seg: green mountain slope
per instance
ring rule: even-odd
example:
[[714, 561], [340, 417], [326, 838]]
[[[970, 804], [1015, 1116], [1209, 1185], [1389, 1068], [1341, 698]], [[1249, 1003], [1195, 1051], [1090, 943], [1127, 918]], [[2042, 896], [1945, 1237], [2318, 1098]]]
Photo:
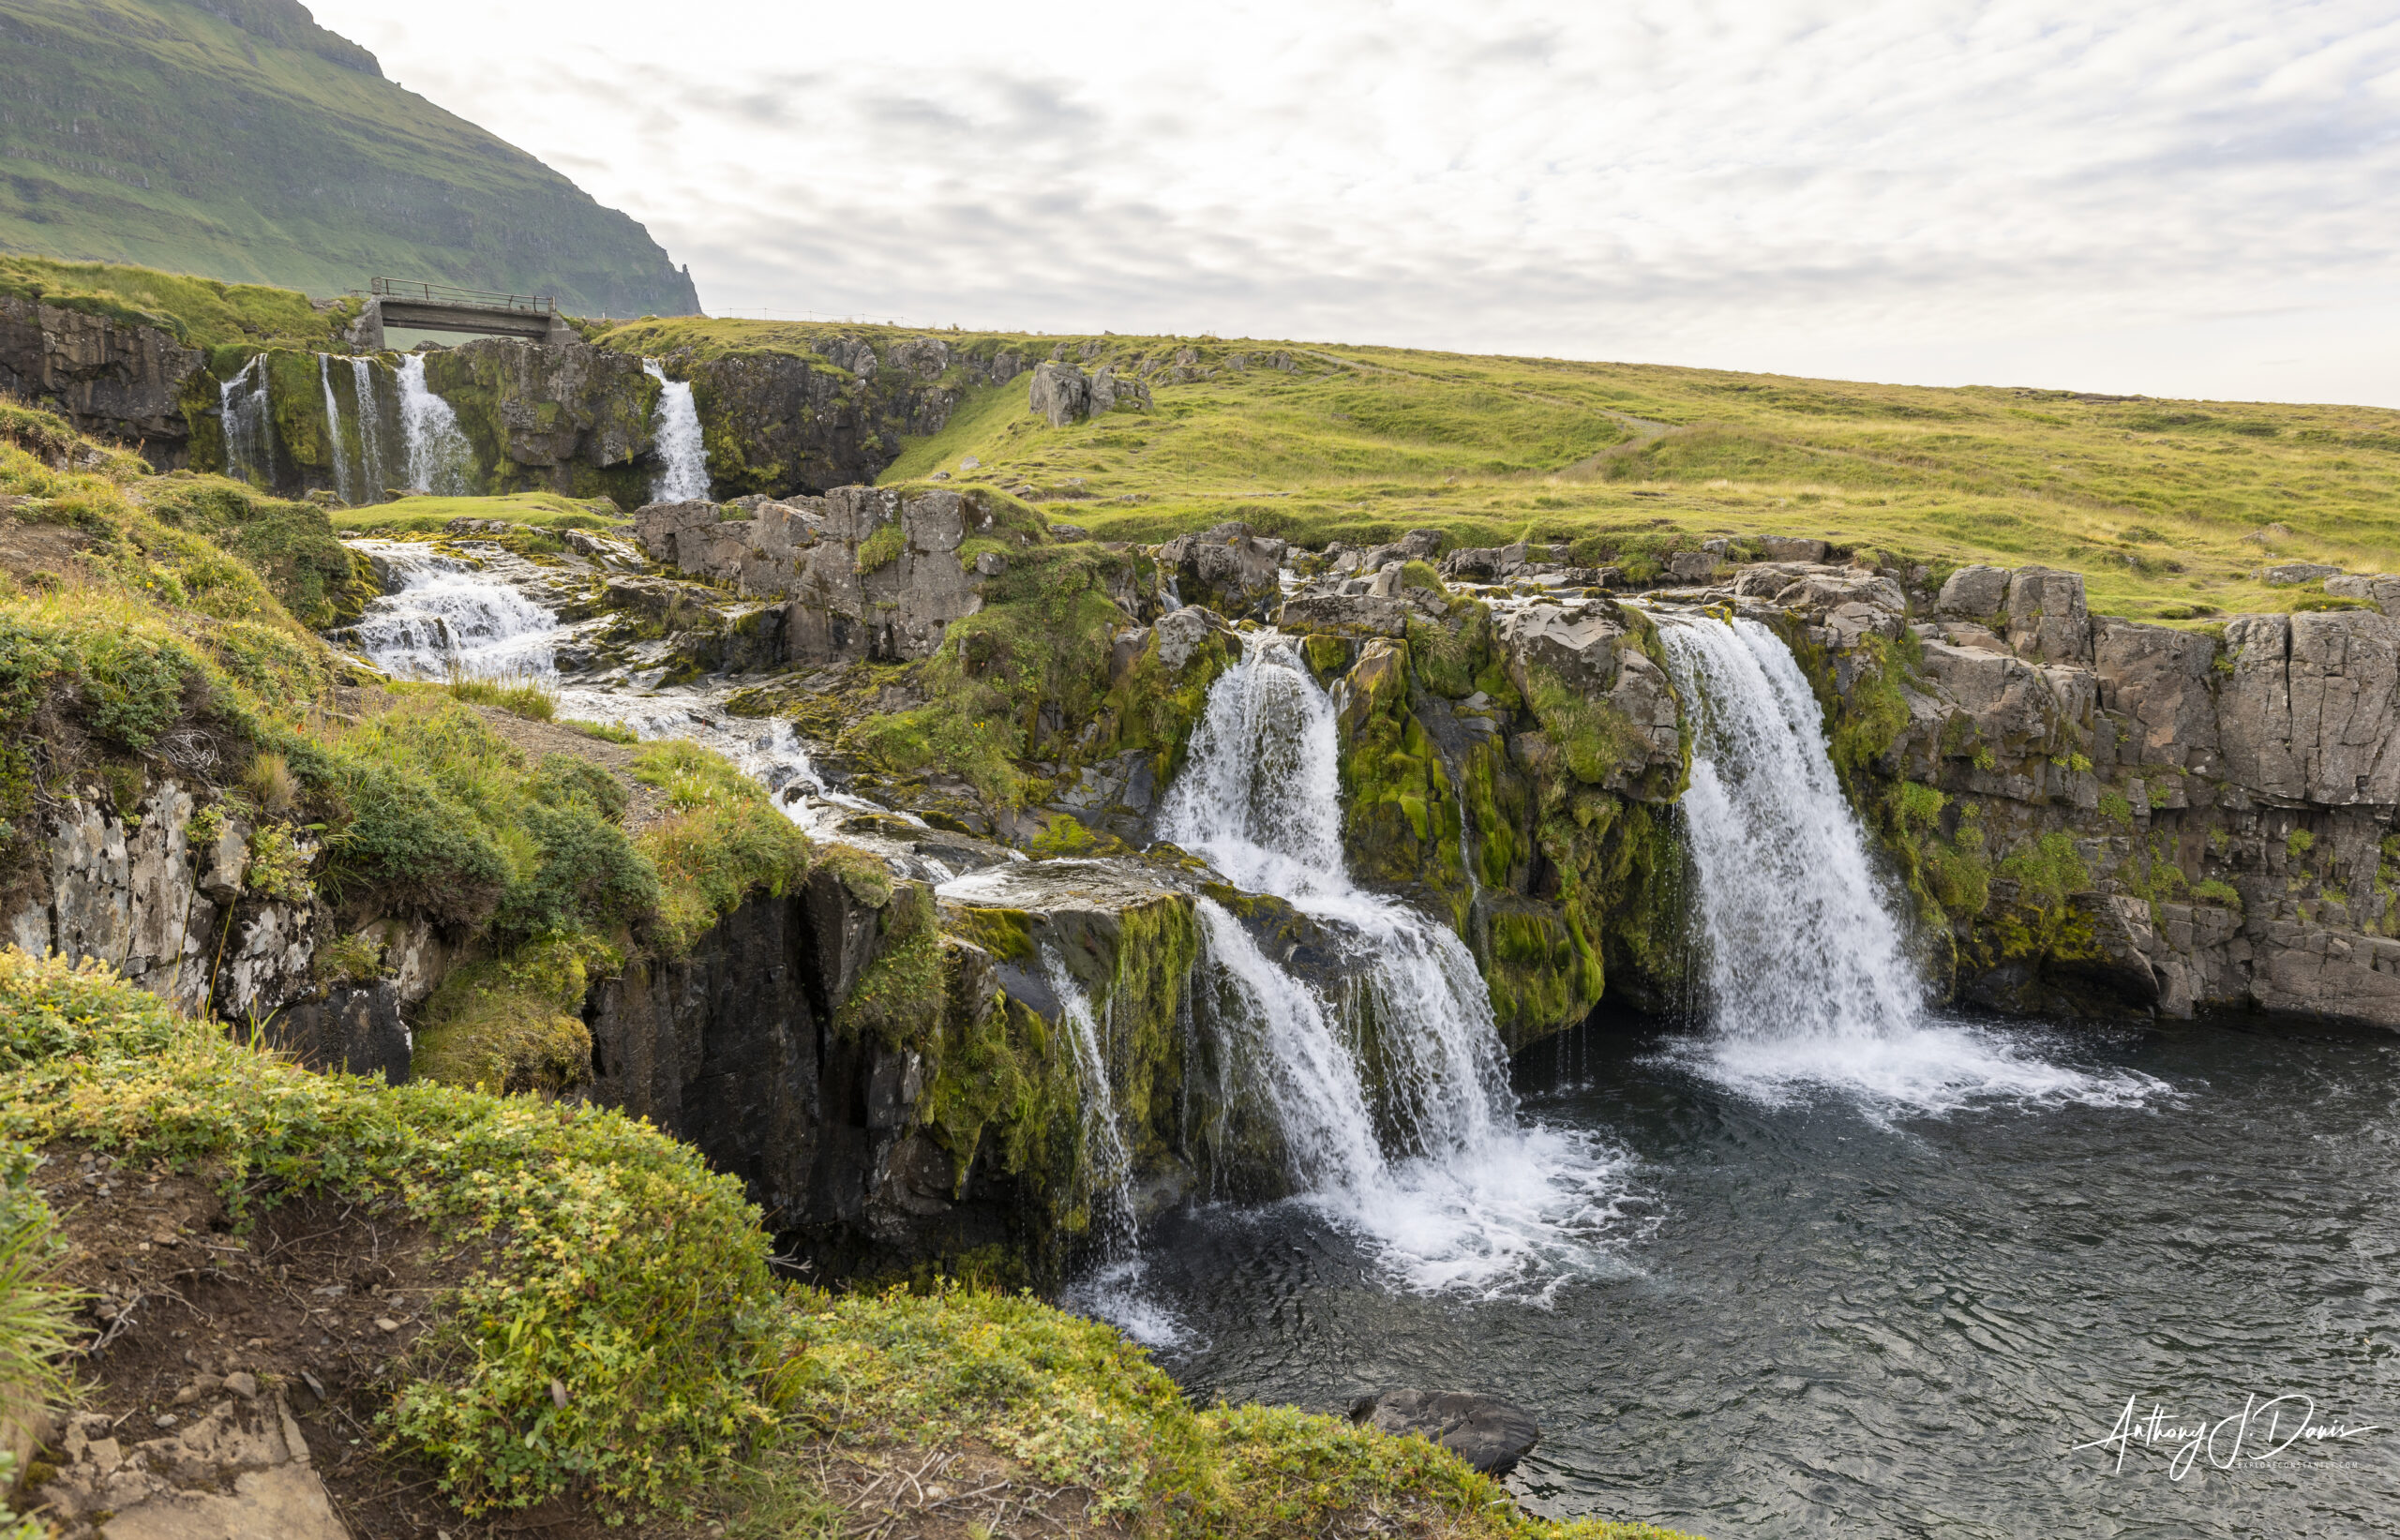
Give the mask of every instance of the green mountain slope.
[[595, 315], [684, 314], [698, 309], [693, 284], [637, 221], [598, 202], [536, 159], [382, 78], [370, 52], [321, 28], [295, 0], [0, 0], [0, 248], [82, 260], [123, 262], [330, 294], [362, 287], [377, 273], [558, 297], [567, 310]]

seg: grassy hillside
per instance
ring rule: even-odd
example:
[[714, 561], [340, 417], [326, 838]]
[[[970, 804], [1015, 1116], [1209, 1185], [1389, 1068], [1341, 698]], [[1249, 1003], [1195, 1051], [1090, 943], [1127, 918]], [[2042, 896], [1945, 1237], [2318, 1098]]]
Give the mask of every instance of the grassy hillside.
[[[1884, 386], [1691, 369], [1253, 341], [1104, 336], [1068, 343], [1084, 368], [1189, 354], [1210, 377], [1155, 387], [1156, 409], [1055, 429], [1027, 411], [1025, 381], [979, 393], [938, 436], [910, 443], [883, 479], [897, 482], [946, 469], [958, 482], [1034, 487], [1051, 512], [1111, 539], [1155, 540], [1227, 516], [1298, 538], [1372, 539], [1430, 524], [1470, 545], [1530, 534], [1619, 561], [1717, 535], [1813, 534], [1927, 562], [2048, 562], [2086, 572], [2095, 610], [2166, 620], [2288, 607], [2315, 591], [2267, 587], [2250, 576], [2269, 560], [2318, 560], [2360, 570], [2400, 570], [2400, 412], [2365, 408], [2171, 401], [2002, 389]], [[638, 328], [649, 350], [807, 349], [831, 327], [696, 319]], [[952, 334], [953, 346], [1048, 352], [1058, 339]], [[1281, 351], [1297, 368], [1261, 367]]]
[[697, 310], [690, 280], [635, 220], [596, 202], [540, 161], [381, 77], [371, 53], [318, 27], [296, 0], [0, 0], [0, 149], [9, 170], [0, 180], [0, 249], [147, 265], [335, 295], [382, 274], [556, 296], [578, 313], [633, 315]]
[[356, 317], [359, 302], [345, 299], [320, 309], [303, 292], [286, 288], [229, 282], [135, 266], [0, 254], [0, 295], [32, 300], [127, 323], [159, 327], [192, 347], [285, 347], [316, 351], [337, 346], [340, 332]]

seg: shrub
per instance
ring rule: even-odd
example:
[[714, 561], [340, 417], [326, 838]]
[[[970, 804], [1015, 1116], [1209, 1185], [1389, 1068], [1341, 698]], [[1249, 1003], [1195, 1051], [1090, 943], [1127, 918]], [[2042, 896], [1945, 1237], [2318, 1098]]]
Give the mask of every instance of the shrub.
[[595, 964], [605, 974], [622, 965], [622, 960], [603, 944], [573, 936], [547, 938], [496, 961], [468, 964], [451, 973], [427, 1001], [412, 1060], [416, 1074], [441, 1084], [495, 1092], [560, 1092], [592, 1078], [592, 1041], [580, 1014]]

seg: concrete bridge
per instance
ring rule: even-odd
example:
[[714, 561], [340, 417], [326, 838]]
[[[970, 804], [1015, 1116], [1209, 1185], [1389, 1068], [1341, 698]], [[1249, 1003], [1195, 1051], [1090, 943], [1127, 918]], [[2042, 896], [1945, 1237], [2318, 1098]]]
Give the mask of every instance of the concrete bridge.
[[361, 351], [382, 351], [386, 327], [486, 336], [516, 336], [534, 341], [562, 342], [578, 340], [579, 336], [558, 311], [552, 297], [506, 294], [418, 282], [374, 277], [362, 312], [352, 329], [352, 346]]

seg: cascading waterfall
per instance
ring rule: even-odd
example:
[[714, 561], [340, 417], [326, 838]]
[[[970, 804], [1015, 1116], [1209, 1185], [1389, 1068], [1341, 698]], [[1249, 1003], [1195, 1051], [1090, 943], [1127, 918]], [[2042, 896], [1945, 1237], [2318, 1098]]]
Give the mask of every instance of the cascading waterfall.
[[233, 377], [220, 383], [220, 416], [228, 473], [235, 478], [270, 489], [274, 482], [273, 432], [269, 413], [269, 392], [265, 353], [254, 354]]
[[1660, 633], [1670, 668], [1695, 729], [1690, 785], [1681, 803], [1694, 875], [1694, 917], [1715, 1031], [1692, 1055], [1702, 1071], [1752, 1095], [1778, 1100], [1806, 1086], [1837, 1087], [1919, 1109], [1941, 1110], [1986, 1098], [2094, 1099], [2112, 1103], [2147, 1095], [2156, 1084], [2142, 1078], [2101, 1080], [2051, 1066], [1972, 1025], [1932, 1019], [1924, 982], [1825, 747], [1822, 710], [1794, 658], [1772, 631], [1756, 621], [1660, 614]]
[[1131, 1152], [1116, 1107], [1109, 1064], [1091, 1003], [1055, 951], [1045, 949], [1041, 956], [1047, 983], [1057, 997], [1085, 1089], [1080, 1144], [1091, 1205], [1091, 1240], [1096, 1262], [1104, 1269], [1120, 1268], [1133, 1261], [1138, 1241]]
[[551, 672], [556, 615], [511, 587], [481, 577], [470, 563], [412, 543], [358, 540], [352, 547], [371, 556], [398, 588], [369, 604], [350, 632], [360, 652], [379, 668], [400, 678], [437, 679], [452, 676], [498, 678]]
[[436, 496], [472, 496], [472, 448], [450, 405], [428, 387], [425, 360], [413, 352], [402, 358], [398, 373], [404, 447], [403, 480], [408, 488]]
[[360, 501], [354, 493], [352, 470], [342, 426], [342, 411], [333, 384], [329, 355], [319, 352], [321, 384], [327, 423], [328, 441], [337, 493], [345, 503], [355, 504]]
[[[1336, 714], [1289, 639], [1271, 634], [1246, 638], [1245, 656], [1213, 685], [1186, 765], [1161, 809], [1160, 836], [1201, 855], [1238, 886], [1281, 897], [1343, 937], [1360, 985], [1349, 1018], [1261, 952], [1248, 932], [1216, 903], [1200, 901], [1208, 994], [1229, 1044], [1221, 1059], [1239, 1067], [1279, 1129], [1295, 1186], [1370, 1242], [1411, 1286], [1486, 1292], [1549, 1288], [1592, 1267], [1619, 1175], [1617, 1162], [1594, 1146], [1520, 1121], [1485, 988], [1467, 949], [1446, 928], [1400, 902], [1358, 890], [1349, 879], [1342, 844]], [[1372, 1038], [1379, 1074], [1363, 1074], [1355, 1041]]]
[[384, 456], [382, 441], [382, 406], [378, 383], [382, 369], [373, 360], [353, 356], [351, 361], [355, 405], [358, 413], [361, 452], [360, 486], [366, 501], [380, 501], [384, 496], [390, 467]]
[[663, 387], [654, 420], [654, 433], [663, 467], [652, 480], [650, 496], [653, 503], [706, 499], [710, 494], [706, 449], [690, 383], [668, 380], [656, 361], [644, 359], [642, 368]]

